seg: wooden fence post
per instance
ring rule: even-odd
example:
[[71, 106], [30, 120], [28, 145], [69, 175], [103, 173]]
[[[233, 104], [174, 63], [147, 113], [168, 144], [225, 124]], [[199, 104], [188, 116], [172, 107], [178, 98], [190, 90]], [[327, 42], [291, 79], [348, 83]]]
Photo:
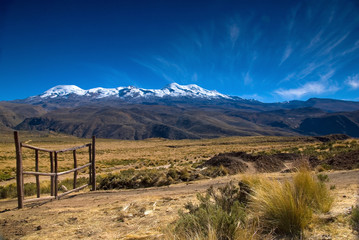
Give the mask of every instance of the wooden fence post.
[[[35, 153], [35, 172], [39, 172], [39, 153], [37, 152], [39, 152], [36, 148]], [[40, 198], [40, 184], [39, 175], [36, 175], [36, 179], [37, 193], [37, 198]]]
[[22, 160], [21, 147], [21, 143], [19, 142], [18, 133], [17, 131], [14, 131], [14, 135], [16, 154], [16, 177], [17, 187], [18, 203], [18, 207], [19, 209], [23, 208], [24, 193], [23, 172]]
[[92, 144], [89, 144], [88, 147], [89, 158], [89, 162], [91, 165], [89, 167], [89, 185], [93, 186], [92, 185]]
[[[76, 150], [73, 150], [74, 167], [76, 170], [77, 166], [77, 163]], [[77, 179], [77, 171], [75, 171], [74, 174], [73, 189], [77, 188], [76, 187]]]
[[54, 152], [54, 162], [55, 168], [54, 166], [55, 170], [54, 168], [55, 173], [54, 182], [54, 195], [57, 200], [58, 192], [58, 174], [57, 176], [58, 170], [58, 165], [57, 152]]
[[95, 136], [92, 136], [92, 182], [91, 180], [92, 184], [92, 191], [96, 191], [96, 172], [95, 155]]
[[[53, 155], [53, 152], [48, 153], [50, 154], [50, 169], [51, 173], [54, 173]], [[51, 176], [50, 180], [51, 179], [50, 187], [51, 195], [52, 196], [54, 196], [54, 176]]]

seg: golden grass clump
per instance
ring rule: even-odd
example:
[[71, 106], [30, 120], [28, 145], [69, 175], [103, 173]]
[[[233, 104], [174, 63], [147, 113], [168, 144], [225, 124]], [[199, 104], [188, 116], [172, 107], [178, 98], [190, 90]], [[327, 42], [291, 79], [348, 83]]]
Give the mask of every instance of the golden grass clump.
[[304, 200], [313, 210], [318, 211], [324, 213], [328, 213], [331, 208], [334, 200], [324, 182], [317, 179], [317, 177], [306, 170], [302, 170], [297, 172], [293, 178], [293, 185], [296, 195], [304, 198]]
[[308, 170], [301, 170], [293, 176], [292, 181], [287, 180], [283, 182], [261, 179], [260, 184], [256, 183], [255, 186], [254, 193], [252, 196], [251, 211], [254, 217], [258, 219], [260, 225], [264, 230], [276, 232], [280, 234], [291, 235], [300, 235], [305, 227], [307, 227], [311, 221], [313, 212], [328, 212], [332, 205], [333, 199], [326, 187], [325, 184], [316, 179]]
[[263, 181], [262, 185], [256, 189], [252, 201], [252, 211], [260, 223], [264, 230], [269, 231], [275, 230], [277, 232], [292, 235], [297, 235], [309, 224], [312, 217], [312, 210], [307, 205], [303, 195], [296, 195], [294, 191], [293, 186], [290, 182], [281, 183], [276, 181]]

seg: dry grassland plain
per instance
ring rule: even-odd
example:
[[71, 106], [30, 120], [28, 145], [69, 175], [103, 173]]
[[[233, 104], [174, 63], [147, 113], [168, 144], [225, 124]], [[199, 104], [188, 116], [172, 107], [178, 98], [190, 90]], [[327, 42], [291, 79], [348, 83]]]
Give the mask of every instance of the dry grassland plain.
[[[232, 180], [239, 181], [246, 173], [175, 184], [168, 186], [121, 190], [112, 190], [91, 192], [87, 189], [70, 195], [58, 201], [40, 203], [26, 204], [24, 209], [18, 210], [16, 199], [6, 199], [0, 200], [0, 234], [9, 239], [156, 239], [163, 238], [167, 225], [178, 218], [178, 212], [188, 202], [196, 202], [196, 194], [203, 192], [212, 185], [216, 187], [222, 186]], [[268, 153], [283, 152], [310, 148], [319, 149], [322, 143], [315, 141], [309, 141], [304, 137], [270, 137], [257, 136], [253, 137], [234, 137], [214, 139], [190, 140], [178, 140], [152, 139], [137, 141], [132, 141], [101, 139], [96, 139], [96, 162], [98, 175], [103, 176], [129, 169], [141, 170], [146, 169], [193, 168], [219, 153], [241, 151], [254, 154], [263, 152]], [[304, 234], [307, 239], [358, 239], [349, 226], [349, 214], [351, 207], [358, 204], [359, 173], [356, 169], [343, 171], [323, 171], [330, 179], [326, 184], [331, 187], [331, 191], [335, 198], [334, 208], [326, 215], [316, 217]], [[39, 147], [57, 150], [89, 143], [92, 139], [82, 139], [55, 133], [36, 133], [20, 132], [21, 141]], [[0, 135], [0, 174], [2, 178], [0, 185], [4, 187], [15, 182], [15, 151], [12, 132]], [[34, 150], [23, 150], [24, 170], [35, 171]], [[72, 155], [62, 154], [59, 158], [59, 171], [71, 169], [73, 165]], [[276, 179], [288, 178], [292, 173], [276, 173], [250, 173], [262, 177]], [[40, 171], [50, 171], [49, 158], [47, 154], [40, 154]], [[78, 152], [79, 166], [88, 162], [88, 153], [86, 149]], [[357, 141], [350, 139], [335, 143], [344, 146]], [[35, 176], [25, 176], [25, 183], [35, 182]], [[41, 177], [42, 184], [46, 184], [48, 177]], [[80, 175], [87, 176], [86, 168]], [[62, 177], [71, 179], [73, 174]]]

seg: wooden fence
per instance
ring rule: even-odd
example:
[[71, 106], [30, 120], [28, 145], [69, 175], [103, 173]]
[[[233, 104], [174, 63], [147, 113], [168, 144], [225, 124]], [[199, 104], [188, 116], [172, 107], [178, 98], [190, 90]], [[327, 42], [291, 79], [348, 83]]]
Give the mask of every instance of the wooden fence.
[[[95, 158], [95, 136], [92, 137], [92, 142], [84, 145], [61, 150], [50, 150], [37, 147], [26, 144], [19, 141], [18, 131], [14, 131], [14, 135], [16, 154], [16, 176], [18, 200], [18, 208], [23, 208], [23, 204], [27, 202], [31, 202], [48, 199], [58, 199], [68, 194], [82, 189], [88, 186], [92, 186], [92, 190], [96, 191], [96, 181]], [[28, 199], [24, 200], [24, 175], [34, 175], [36, 178], [36, 182], [37, 198]], [[23, 171], [22, 156], [22, 148], [27, 148], [35, 151], [35, 172], [29, 171]], [[73, 151], [73, 163], [74, 168], [68, 171], [58, 172], [58, 154]], [[73, 184], [73, 189], [67, 191], [58, 195], [58, 177], [65, 174], [69, 174], [70, 173], [74, 173]], [[50, 185], [51, 196], [45, 197], [40, 197], [40, 181], [39, 176], [48, 176], [51, 178]], [[46, 152], [49, 154], [50, 164], [50, 173], [39, 172], [39, 152]], [[76, 150], [83, 148], [88, 148], [89, 156], [89, 162], [82, 166], [77, 166]], [[77, 176], [78, 171], [87, 167], [89, 167], [89, 183], [76, 188]]]

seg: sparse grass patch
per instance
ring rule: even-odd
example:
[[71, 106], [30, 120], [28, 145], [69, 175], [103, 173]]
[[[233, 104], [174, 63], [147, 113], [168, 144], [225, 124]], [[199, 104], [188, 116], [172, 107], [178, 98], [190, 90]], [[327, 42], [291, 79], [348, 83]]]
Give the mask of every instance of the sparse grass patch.
[[325, 183], [323, 182], [328, 182], [329, 180], [329, 179], [328, 175], [324, 174], [317, 174], [317, 177], [320, 182]]
[[13, 167], [7, 167], [4, 169], [0, 169], [0, 181], [5, 181], [15, 178], [16, 174], [16, 169]]
[[[0, 186], [0, 199], [12, 198], [16, 198], [17, 196], [17, 188], [15, 183], [14, 183], [4, 186]], [[32, 196], [36, 195], [37, 192], [36, 187], [36, 183], [31, 182], [29, 183], [25, 183], [24, 186], [24, 195], [27, 196]], [[58, 191], [61, 192], [65, 192], [62, 186], [64, 186], [69, 190], [73, 188], [73, 179], [64, 179], [64, 180], [58, 182]], [[40, 188], [40, 193], [43, 194], [48, 194], [51, 192], [50, 181], [41, 181]], [[76, 188], [85, 184], [89, 181], [87, 177], [80, 177], [77, 180]]]
[[140, 170], [132, 169], [124, 170], [119, 173], [113, 174], [111, 173], [106, 176], [99, 177], [99, 189], [109, 190], [110, 189], [128, 189], [146, 187], [160, 186], [164, 186], [180, 182], [192, 181], [205, 178], [202, 174], [197, 171], [193, 171], [185, 167], [183, 168], [172, 167], [168, 169], [161, 168], [159, 169], [146, 169]]
[[352, 209], [350, 220], [350, 224], [353, 230], [357, 231], [358, 233], [359, 231], [359, 207], [358, 205], [356, 206]]
[[219, 167], [215, 166], [210, 166], [205, 169], [202, 171], [200, 172], [205, 176], [207, 176], [213, 178], [220, 176], [225, 176], [229, 174], [229, 172], [227, 168], [221, 165]]

